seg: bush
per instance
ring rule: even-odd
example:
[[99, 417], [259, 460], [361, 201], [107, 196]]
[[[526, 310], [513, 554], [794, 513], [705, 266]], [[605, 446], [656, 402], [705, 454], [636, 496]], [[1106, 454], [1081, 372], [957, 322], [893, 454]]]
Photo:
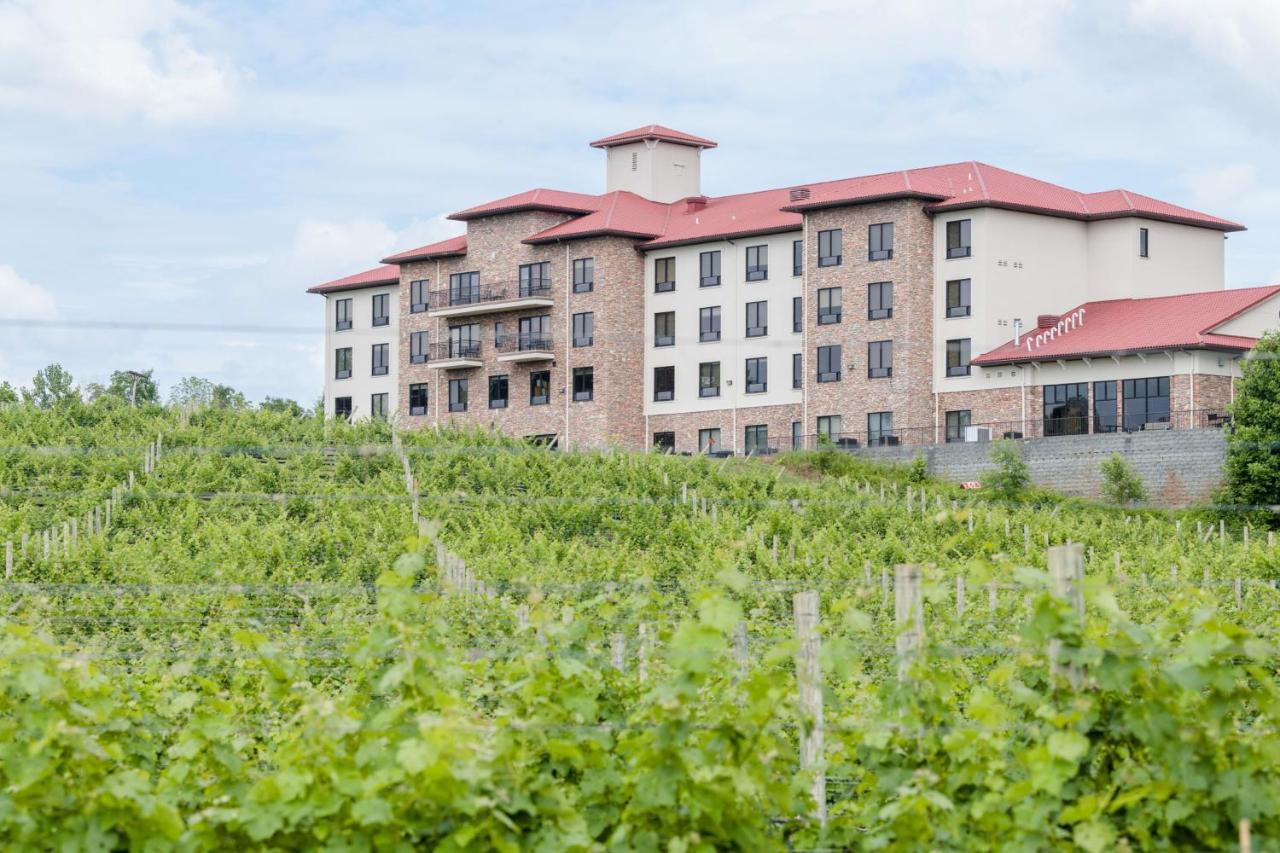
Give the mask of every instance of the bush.
[[1225, 501], [1241, 505], [1267, 505], [1280, 502], [1280, 332], [1271, 332], [1262, 337], [1255, 348], [1242, 363], [1242, 375], [1231, 410], [1232, 420], [1225, 471], [1226, 478]]
[[990, 459], [997, 466], [985, 475], [985, 485], [994, 496], [1005, 499], [1014, 499], [1020, 497], [1031, 485], [1029, 469], [1023, 458], [1018, 444], [1010, 440], [1000, 440], [992, 443]]
[[928, 474], [927, 463], [923, 455], [917, 454], [914, 458], [908, 469], [907, 479], [908, 483], [919, 484], [925, 483], [928, 479]]
[[1113, 453], [1111, 457], [1100, 464], [1103, 480], [1103, 494], [1110, 502], [1121, 505], [1125, 505], [1147, 499], [1147, 493], [1143, 482], [1126, 459], [1118, 453]]

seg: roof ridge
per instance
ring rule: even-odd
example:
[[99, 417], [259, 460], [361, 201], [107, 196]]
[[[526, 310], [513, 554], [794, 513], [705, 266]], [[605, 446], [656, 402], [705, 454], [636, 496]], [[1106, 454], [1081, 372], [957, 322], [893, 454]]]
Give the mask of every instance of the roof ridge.
[[978, 182], [981, 188], [983, 199], [990, 200], [991, 197], [986, 185], [981, 169], [982, 164], [975, 160], [970, 160], [970, 165], [977, 176]]
[[1136, 207], [1131, 199], [1127, 190], [1123, 188], [1119, 188], [1119, 191], [1123, 198], [1128, 210], [1131, 211], [1136, 211]]

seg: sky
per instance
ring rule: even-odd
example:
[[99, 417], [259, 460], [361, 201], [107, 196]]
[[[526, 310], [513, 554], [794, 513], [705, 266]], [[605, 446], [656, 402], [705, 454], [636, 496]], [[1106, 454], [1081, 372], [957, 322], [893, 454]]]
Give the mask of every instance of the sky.
[[971, 0], [963, 3], [914, 0], [563, 2], [201, 2], [186, 0], [0, 0], [0, 379], [24, 386], [42, 365], [59, 361], [82, 383], [104, 380], [115, 369], [154, 369], [163, 389], [188, 374], [230, 384], [257, 401], [270, 394], [312, 403], [322, 391], [322, 299], [306, 287], [372, 267], [387, 254], [463, 232], [447, 213], [535, 186], [603, 192], [605, 159], [589, 140], [655, 122], [718, 140], [703, 160], [703, 191], [716, 195], [973, 159], [1087, 191], [1123, 187], [1247, 224], [1227, 242], [1227, 282], [1232, 287], [1280, 282], [1280, 3], [1242, 0]]

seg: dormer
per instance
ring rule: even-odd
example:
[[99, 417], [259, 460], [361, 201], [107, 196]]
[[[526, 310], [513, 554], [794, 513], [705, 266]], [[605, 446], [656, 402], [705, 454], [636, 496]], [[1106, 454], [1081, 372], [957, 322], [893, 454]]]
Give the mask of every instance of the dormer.
[[716, 147], [716, 142], [658, 125], [650, 125], [596, 140], [590, 145], [607, 150], [606, 192], [628, 191], [655, 202], [670, 203], [701, 195], [700, 180], [700, 155], [702, 150]]

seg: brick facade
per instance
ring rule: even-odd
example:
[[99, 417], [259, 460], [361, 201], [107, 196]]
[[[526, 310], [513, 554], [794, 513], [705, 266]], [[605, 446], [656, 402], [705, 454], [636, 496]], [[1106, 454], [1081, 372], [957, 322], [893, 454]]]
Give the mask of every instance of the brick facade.
[[768, 446], [782, 451], [791, 449], [791, 423], [802, 420], [802, 406], [795, 404], [786, 405], [745, 407], [709, 411], [652, 415], [648, 417], [647, 438], [651, 446], [655, 432], [675, 432], [675, 452], [697, 452], [699, 431], [703, 429], [721, 429], [721, 444], [724, 449], [744, 452], [746, 426], [766, 425]]

